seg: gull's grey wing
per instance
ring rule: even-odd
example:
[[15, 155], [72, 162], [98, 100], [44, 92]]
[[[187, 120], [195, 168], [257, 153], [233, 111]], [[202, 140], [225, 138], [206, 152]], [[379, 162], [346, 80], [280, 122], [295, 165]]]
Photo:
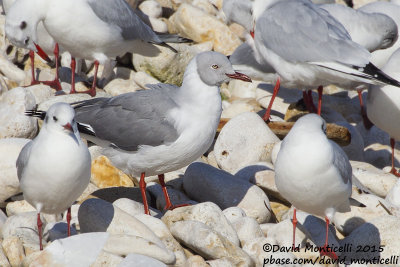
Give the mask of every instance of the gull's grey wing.
[[223, 2], [222, 9], [225, 15], [228, 22], [235, 22], [241, 25], [248, 31], [252, 30], [253, 19], [252, 16], [252, 2], [247, 0], [224, 0]]
[[156, 146], [170, 143], [175, 141], [179, 135], [174, 126], [174, 121], [167, 117], [168, 111], [177, 107], [177, 105], [169, 95], [159, 90], [144, 90], [131, 93], [124, 94], [111, 98], [99, 98], [78, 102], [73, 104], [76, 114], [75, 118], [77, 122], [85, 125], [89, 125], [96, 137], [107, 141], [122, 149], [130, 151], [136, 151], [140, 145]]
[[142, 21], [132, 8], [129, 5], [125, 0], [87, 0], [88, 5], [91, 7], [94, 12], [100, 19], [109, 24], [115, 25], [121, 29], [121, 34], [125, 40], [135, 40], [139, 39], [144, 41], [153, 43], [158, 44], [163, 43], [148, 25]]
[[302, 0], [289, 0], [276, 3], [265, 11], [256, 23], [255, 37], [256, 45], [264, 45], [278, 55], [288, 61], [293, 62], [336, 62], [349, 65], [360, 66], [365, 66], [369, 61], [370, 54], [365, 48], [351, 41], [349, 34], [341, 24], [326, 11], [308, 1]]
[[332, 144], [333, 156], [333, 163], [334, 165], [338, 170], [345, 184], [349, 183], [352, 184], [352, 168], [349, 161], [347, 156], [343, 150], [334, 142], [330, 140], [328, 141]]
[[235, 49], [235, 50], [232, 55], [230, 55], [229, 59], [233, 66], [234, 65], [246, 65], [250, 67], [252, 67], [262, 72], [267, 73], [274, 73], [276, 72], [274, 68], [270, 65], [266, 63], [261, 64], [257, 62], [254, 52], [250, 45], [246, 44], [248, 43], [244, 43]]
[[32, 146], [33, 148], [33, 141], [30, 141], [23, 147], [18, 157], [16, 162], [17, 172], [18, 179], [21, 180], [22, 175], [25, 168], [27, 164], [30, 157]]

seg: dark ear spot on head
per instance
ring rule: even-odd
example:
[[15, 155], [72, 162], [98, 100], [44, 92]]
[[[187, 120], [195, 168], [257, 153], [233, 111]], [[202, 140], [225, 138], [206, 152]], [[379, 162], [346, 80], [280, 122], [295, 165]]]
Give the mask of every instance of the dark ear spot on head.
[[27, 23], [24, 21], [22, 21], [20, 25], [20, 29], [22, 30], [26, 28], [27, 27]]

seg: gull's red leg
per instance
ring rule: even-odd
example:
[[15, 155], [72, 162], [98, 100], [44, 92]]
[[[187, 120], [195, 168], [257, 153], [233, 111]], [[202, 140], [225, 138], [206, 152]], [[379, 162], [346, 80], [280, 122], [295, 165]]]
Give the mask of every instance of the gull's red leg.
[[43, 225], [41, 220], [40, 217], [40, 213], [38, 213], [37, 216], [37, 224], [38, 230], [39, 240], [40, 250], [43, 250], [42, 239], [42, 225]]
[[293, 228], [293, 247], [292, 247], [294, 251], [295, 245], [295, 236], [296, 226], [298, 222], [297, 220], [296, 213], [296, 208], [294, 208], [293, 216], [292, 220]]
[[56, 75], [54, 80], [52, 81], [44, 81], [43, 84], [47, 85], [53, 88], [57, 91], [58, 91], [62, 90], [61, 83], [60, 85], [59, 78], [59, 47], [58, 43], [56, 43], [54, 48], [54, 52], [56, 65]]
[[29, 85], [34, 85], [39, 84], [39, 81], [36, 80], [35, 73], [34, 60], [35, 56], [33, 51], [31, 50], [30, 49], [29, 55], [31, 63], [31, 73], [32, 77], [31, 80], [31, 84]]
[[[95, 66], [94, 78], [91, 89], [85, 91], [79, 92], [75, 91], [75, 71], [76, 63], [75, 58], [71, 58], [71, 68], [72, 74], [71, 89], [70, 93], [72, 94], [75, 93], [86, 93], [92, 96], [93, 98], [96, 94], [96, 91], [97, 75], [99, 63], [97, 60], [94, 62]], [[73, 64], [74, 61], [74, 66]]]
[[190, 204], [172, 205], [171, 201], [170, 200], [169, 194], [168, 194], [164, 179], [164, 174], [160, 174], [159, 176], [158, 174], [159, 181], [163, 191], [166, 202], [165, 210], [172, 210], [176, 208], [190, 205]]
[[278, 78], [275, 86], [273, 90], [273, 94], [270, 101], [266, 111], [263, 117], [264, 122], [265, 121], [268, 121], [269, 119], [272, 107], [272, 105], [277, 94], [280, 88], [280, 78]]
[[395, 140], [396, 139], [392, 138], [391, 137], [390, 142], [392, 150], [391, 161], [392, 159], [392, 167], [390, 173], [391, 173], [396, 176], [399, 177], [400, 177], [400, 173], [396, 170], [394, 164], [395, 166], [394, 162], [395, 160], [394, 156]]
[[317, 108], [314, 103], [313, 100], [312, 94], [312, 90], [307, 90], [308, 100], [311, 107], [311, 111], [309, 112], [316, 113], [318, 112]]
[[145, 175], [144, 171], [141, 175], [139, 185], [141, 192], [143, 201], [144, 209], [145, 214], [151, 215], [150, 214], [147, 201], [146, 190]]
[[360, 89], [358, 90], [357, 91], [360, 104], [361, 112], [361, 113], [363, 120], [364, 127], [367, 129], [370, 129], [373, 125], [373, 124], [369, 119], [366, 112], [363, 102], [362, 94], [362, 90]]
[[72, 207], [68, 208], [67, 215], [67, 224], [68, 230], [67, 228], [68, 236], [71, 236], [70, 224], [71, 222], [71, 208]]
[[319, 86], [317, 90], [318, 90], [318, 110], [317, 114], [320, 116], [321, 116], [322, 104], [322, 100], [323, 86]]
[[[307, 109], [310, 113], [313, 113], [313, 109], [311, 104], [310, 101], [309, 95], [306, 93], [309, 93], [305, 90], [302, 91], [303, 95], [303, 100], [305, 105]], [[311, 101], [312, 103], [312, 99], [311, 97]]]
[[70, 94], [78, 93], [75, 90], [75, 73], [76, 65], [76, 61], [74, 57], [71, 57], [71, 87]]
[[324, 246], [321, 249], [320, 255], [323, 256], [327, 256], [333, 259], [338, 259], [338, 257], [335, 252], [333, 252], [331, 248], [328, 248], [328, 242], [329, 224], [329, 220], [326, 216], [325, 218], [326, 222], [326, 238]]

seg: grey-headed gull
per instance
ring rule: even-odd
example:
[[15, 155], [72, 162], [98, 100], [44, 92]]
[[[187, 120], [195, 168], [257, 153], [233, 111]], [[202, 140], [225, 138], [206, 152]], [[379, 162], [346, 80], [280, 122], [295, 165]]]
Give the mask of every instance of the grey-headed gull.
[[129, 174], [140, 178], [140, 186], [146, 213], [149, 213], [145, 190], [145, 175], [158, 175], [167, 203], [166, 209], [173, 208], [164, 183], [164, 173], [184, 167], [200, 157], [212, 144], [221, 114], [221, 100], [219, 92], [219, 85], [231, 79], [238, 79], [246, 81], [251, 81], [247, 76], [234, 71], [227, 57], [217, 52], [202, 52], [189, 62], [184, 75], [182, 87], [168, 84], [162, 84], [148, 85], [152, 89], [124, 94], [110, 98], [98, 98], [75, 103], [76, 120], [85, 127], [83, 131], [88, 139], [104, 147], [103, 153], [108, 156], [115, 166]]
[[[392, 168], [390, 172], [400, 178], [400, 173], [395, 169], [394, 158], [394, 152], [395, 140], [400, 140], [400, 127], [398, 123], [400, 116], [400, 93], [399, 88], [387, 85], [385, 86], [375, 86], [369, 86], [367, 100], [367, 114], [369, 118], [375, 125], [389, 134], [391, 138], [390, 140], [392, 151]], [[383, 68], [384, 71], [393, 77], [400, 79], [400, 72], [399, 68], [400, 64], [400, 48], [398, 48]]]
[[[307, 0], [289, 0], [285, 1], [271, 0], [255, 0], [253, 7], [253, 15], [255, 22], [255, 46], [261, 56], [275, 69], [279, 76], [288, 84], [293, 83], [293, 88], [310, 89], [318, 87], [319, 95], [318, 111], [320, 115], [322, 90], [323, 86], [336, 83], [339, 78], [341, 84], [348, 85], [355, 81], [376, 84], [388, 84], [400, 86], [400, 83], [382, 72], [369, 61], [370, 53], [360, 45], [352, 41], [348, 33], [341, 23], [324, 10]], [[279, 89], [279, 82], [275, 89], [264, 119], [268, 120], [273, 101]]]
[[71, 66], [72, 75], [71, 84], [71, 92], [75, 93], [75, 70], [76, 64], [75, 57], [95, 61], [94, 81], [91, 89], [85, 93], [95, 95], [95, 89], [97, 73], [99, 63], [103, 64], [108, 58], [114, 58], [127, 52], [134, 52], [149, 56], [156, 56], [161, 52], [157, 45], [166, 46], [176, 52], [177, 51], [163, 41], [170, 38], [166, 36], [159, 36], [146, 24], [140, 18], [125, 0], [73, 0], [69, 1], [59, 0], [16, 0], [10, 9], [6, 21], [6, 36], [12, 36], [15, 42], [35, 51], [34, 43], [38, 38], [36, 28], [39, 22], [42, 22], [47, 31], [61, 47], [62, 47], [72, 55]]
[[52, 105], [46, 113], [34, 111], [28, 111], [27, 115], [39, 117], [45, 121], [37, 137], [25, 145], [21, 151], [16, 163], [18, 177], [20, 181], [20, 186], [26, 201], [36, 208], [38, 214], [37, 219], [37, 223], [39, 235], [40, 248], [42, 251], [42, 223], [39, 216], [41, 212], [53, 214], [61, 213], [68, 209], [67, 217], [68, 229], [68, 235], [70, 235], [70, 224], [71, 214], [70, 207], [73, 203], [83, 192], [89, 184], [91, 172], [91, 157], [87, 147], [82, 141], [74, 117], [75, 113], [71, 106], [65, 103], [57, 103]]
[[[352, 169], [347, 156], [343, 150], [335, 143], [327, 138], [326, 133], [326, 122], [319, 116], [315, 114], [308, 114], [299, 119], [282, 142], [281, 147], [275, 162], [275, 180], [277, 188], [281, 195], [291, 203], [296, 208], [318, 216], [325, 217], [326, 223], [326, 237], [325, 244], [321, 251], [321, 255], [327, 255], [333, 258], [337, 258], [336, 254], [328, 249], [328, 227], [336, 211], [341, 212], [345, 212], [350, 211], [350, 204], [349, 200], [352, 192]], [[295, 209], [293, 216], [293, 247], [295, 243], [295, 231], [297, 222]]]

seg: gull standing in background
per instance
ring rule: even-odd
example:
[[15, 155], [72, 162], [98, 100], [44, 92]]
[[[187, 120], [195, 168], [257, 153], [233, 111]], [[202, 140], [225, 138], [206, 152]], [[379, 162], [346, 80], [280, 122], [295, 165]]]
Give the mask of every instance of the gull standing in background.
[[[273, 0], [255, 0], [253, 7], [253, 15], [255, 23], [255, 46], [259, 55], [273, 67], [281, 78], [288, 84], [292, 83], [290, 87], [308, 89], [319, 88], [318, 115], [321, 111], [322, 88], [327, 85], [336, 83], [338, 79], [345, 85], [350, 85], [353, 81], [375, 84], [388, 84], [400, 86], [399, 82], [386, 75], [370, 62], [370, 53], [360, 45], [352, 41], [346, 29], [326, 11], [307, 0], [289, 0], [285, 1]], [[268, 120], [273, 101], [279, 89], [279, 78], [265, 115], [263, 120]]]
[[352, 169], [347, 156], [343, 150], [335, 143], [327, 138], [326, 133], [326, 122], [319, 116], [315, 114], [309, 114], [300, 118], [295, 124], [283, 141], [274, 166], [275, 170], [275, 180], [277, 188], [281, 195], [291, 203], [295, 208], [293, 215], [293, 246], [295, 246], [295, 231], [297, 222], [296, 215], [296, 208], [315, 215], [325, 217], [326, 223], [326, 238], [325, 243], [321, 250], [321, 255], [327, 255], [332, 258], [337, 259], [337, 255], [332, 251], [328, 249], [328, 238], [329, 224], [333, 217], [336, 211], [341, 212], [346, 212], [350, 211], [350, 198], [352, 191]]
[[[384, 86], [371, 85], [368, 90], [367, 103], [367, 114], [369, 118], [376, 126], [389, 134], [392, 151], [392, 167], [390, 172], [400, 178], [400, 173], [395, 168], [394, 149], [396, 140], [400, 140], [400, 127], [399, 123], [400, 115], [400, 92], [397, 87], [388, 85]], [[394, 78], [400, 79], [400, 47], [390, 58], [386, 65], [382, 69]]]
[[58, 214], [63, 212], [68, 209], [67, 217], [68, 231], [68, 236], [70, 236], [70, 228], [71, 212], [70, 207], [73, 203], [83, 192], [89, 184], [91, 173], [91, 157], [87, 147], [81, 140], [74, 117], [75, 113], [71, 106], [65, 103], [57, 103], [52, 105], [46, 113], [35, 111], [28, 111], [27, 115], [39, 117], [45, 121], [37, 137], [25, 145], [21, 151], [16, 163], [18, 177], [20, 181], [20, 186], [26, 201], [36, 208], [38, 213], [37, 222], [39, 238], [40, 250], [42, 250], [42, 223], [40, 217], [41, 212], [52, 214]]
[[141, 190], [145, 212], [149, 214], [148, 204], [145, 191], [146, 187], [145, 176], [157, 175], [166, 200], [166, 209], [174, 208], [168, 195], [164, 180], [164, 173], [176, 170], [185, 166], [198, 159], [212, 144], [220, 119], [222, 108], [219, 85], [232, 79], [251, 81], [247, 76], [234, 71], [227, 57], [217, 52], [202, 52], [191, 60], [186, 69], [181, 87], [168, 84], [162, 84], [146, 85], [152, 89], [123, 94], [110, 98], [96, 98], [79, 102], [72, 104], [75, 109], [77, 122], [83, 137], [103, 147], [103, 154], [107, 156], [115, 166], [131, 176], [140, 177], [139, 185]]
[[42, 22], [47, 31], [61, 47], [70, 53], [72, 57], [71, 62], [71, 93], [75, 93], [75, 79], [76, 57], [95, 61], [94, 80], [91, 89], [85, 92], [93, 96], [96, 94], [97, 71], [99, 63], [103, 64], [109, 58], [115, 58], [129, 52], [133, 52], [147, 56], [157, 56], [161, 51], [156, 45], [168, 47], [175, 52], [177, 51], [163, 41], [170, 40], [170, 35], [159, 36], [146, 24], [140, 18], [125, 0], [16, 0], [8, 12], [5, 29], [7, 37], [20, 46], [35, 50], [34, 43], [38, 41], [37, 30], [38, 23]]

